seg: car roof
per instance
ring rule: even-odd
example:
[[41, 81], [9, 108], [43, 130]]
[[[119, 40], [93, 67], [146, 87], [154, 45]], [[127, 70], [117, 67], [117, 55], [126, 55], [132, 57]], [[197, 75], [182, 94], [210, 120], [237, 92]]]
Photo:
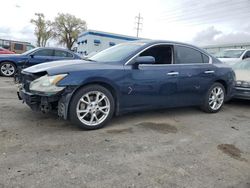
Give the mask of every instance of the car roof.
[[71, 51], [65, 48], [53, 47], [52, 47], [36, 47], [36, 49], [47, 49], [60, 50]]
[[139, 40], [131, 41], [131, 43], [139, 43], [137, 42], [145, 43], [149, 45], [159, 44], [164, 43], [169, 44], [167, 43], [174, 45], [183, 45], [191, 47], [199, 50], [200, 51], [205, 52], [203, 53], [208, 54], [208, 52], [201, 48], [193, 45], [191, 44], [186, 43], [182, 42], [173, 41], [167, 40], [154, 40], [146, 39], [144, 40]]
[[[139, 42], [151, 44], [164, 43], [179, 44], [193, 46], [193, 45], [186, 43], [174, 41], [166, 40], [153, 40], [147, 39], [143, 39], [141, 40], [137, 40], [131, 41], [135, 43]], [[196, 47], [195, 45], [194, 47]]]

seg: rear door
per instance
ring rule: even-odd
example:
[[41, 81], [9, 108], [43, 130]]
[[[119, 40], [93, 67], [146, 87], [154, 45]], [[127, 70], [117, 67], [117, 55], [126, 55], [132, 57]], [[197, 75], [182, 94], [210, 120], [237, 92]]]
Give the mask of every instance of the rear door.
[[175, 62], [176, 66], [179, 66], [178, 89], [177, 93], [179, 100], [180, 105], [196, 105], [201, 103], [207, 91], [213, 82], [216, 76], [215, 75], [216, 67], [209, 61], [211, 61], [210, 57], [198, 50], [194, 48], [188, 46], [180, 45], [175, 45], [175, 57], [176, 61]]

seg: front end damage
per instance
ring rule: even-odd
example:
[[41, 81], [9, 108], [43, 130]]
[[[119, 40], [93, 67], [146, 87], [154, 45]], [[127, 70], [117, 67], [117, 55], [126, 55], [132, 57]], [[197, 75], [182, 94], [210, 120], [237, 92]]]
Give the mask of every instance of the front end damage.
[[74, 87], [66, 87], [61, 91], [55, 93], [47, 92], [42, 92], [32, 91], [30, 88], [31, 83], [36, 80], [46, 75], [46, 72], [37, 74], [32, 74], [24, 72], [22, 72], [19, 76], [18, 82], [16, 79], [16, 81], [18, 85], [18, 90], [17, 92], [18, 98], [28, 105], [32, 110], [36, 111], [40, 111], [44, 113], [47, 113], [52, 112], [57, 113], [59, 117], [66, 119], [68, 118], [68, 108], [69, 102], [75, 89]]

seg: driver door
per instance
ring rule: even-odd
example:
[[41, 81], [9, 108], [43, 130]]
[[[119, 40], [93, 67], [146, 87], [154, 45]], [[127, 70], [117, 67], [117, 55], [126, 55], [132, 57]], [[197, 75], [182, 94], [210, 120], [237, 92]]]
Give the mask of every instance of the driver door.
[[35, 52], [31, 55], [30, 56], [29, 60], [28, 61], [28, 66], [31, 66], [42, 63], [52, 61], [54, 60], [54, 50], [52, 49], [39, 49], [39, 50]]
[[172, 65], [173, 59], [173, 46], [169, 45], [160, 45], [149, 48], [138, 56], [153, 56], [156, 61], [154, 64], [140, 64], [137, 66], [132, 65], [132, 67], [137, 67], [130, 70], [124, 70], [129, 72], [129, 74], [124, 82], [124, 89], [130, 88], [127, 93], [125, 93], [124, 99], [125, 103], [123, 104], [124, 108], [143, 109], [147, 109], [167, 107], [174, 106], [177, 101], [175, 95], [177, 91], [178, 77], [178, 66]]

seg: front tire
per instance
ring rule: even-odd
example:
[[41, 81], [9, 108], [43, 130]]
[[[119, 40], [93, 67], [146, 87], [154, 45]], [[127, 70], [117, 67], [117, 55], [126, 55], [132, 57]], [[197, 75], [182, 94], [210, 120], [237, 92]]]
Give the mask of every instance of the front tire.
[[77, 91], [70, 102], [69, 113], [70, 120], [78, 125], [82, 128], [90, 130], [97, 129], [103, 127], [112, 117], [114, 113], [114, 99], [111, 93], [105, 88], [99, 85], [89, 85]]
[[211, 113], [215, 113], [219, 111], [222, 107], [224, 103], [225, 99], [225, 89], [223, 85], [219, 83], [215, 82], [210, 88], [206, 94], [205, 98], [204, 103], [201, 107], [205, 112]]
[[0, 65], [0, 73], [1, 75], [6, 77], [10, 77], [14, 76], [14, 75], [16, 72], [16, 66], [11, 62], [2, 62]]

